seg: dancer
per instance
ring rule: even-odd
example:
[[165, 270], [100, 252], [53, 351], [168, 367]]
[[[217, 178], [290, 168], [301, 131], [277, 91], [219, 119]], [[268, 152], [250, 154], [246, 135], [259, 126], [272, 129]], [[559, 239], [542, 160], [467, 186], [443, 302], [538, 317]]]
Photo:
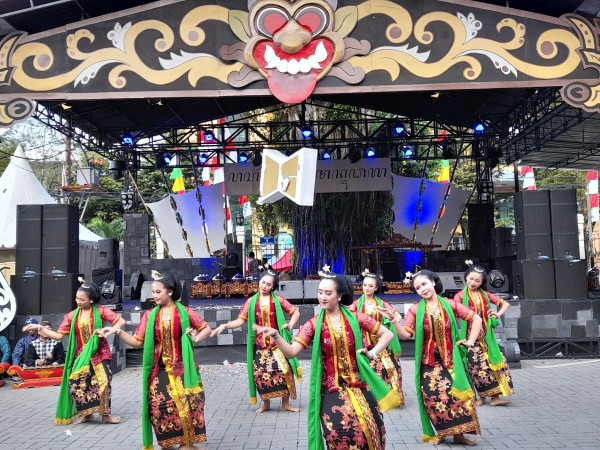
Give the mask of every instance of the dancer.
[[[491, 397], [490, 405], [497, 406], [509, 404], [511, 401], [507, 399], [501, 399], [500, 395], [508, 396], [513, 394], [513, 385], [508, 366], [495, 337], [493, 330], [497, 325], [499, 319], [509, 307], [509, 303], [480, 288], [487, 275], [483, 267], [476, 265], [471, 265], [465, 273], [465, 279], [467, 286], [460, 292], [455, 295], [454, 300], [470, 308], [482, 317], [483, 322], [482, 329], [473, 347], [469, 348], [467, 357], [470, 375], [479, 397], [475, 404], [479, 406], [484, 404], [487, 397]], [[461, 339], [467, 337], [469, 324], [463, 321], [461, 325]], [[491, 303], [500, 308], [496, 313], [491, 307]]]
[[104, 334], [117, 334], [126, 344], [139, 349], [143, 344], [142, 401], [142, 415], [143, 449], [153, 449], [152, 426], [159, 444], [164, 450], [180, 444], [180, 449], [196, 448], [194, 444], [206, 441], [204, 410], [205, 397], [202, 383], [195, 358], [192, 340], [197, 343], [209, 336], [211, 330], [209, 325], [195, 312], [179, 302], [181, 295], [181, 285], [179, 279], [170, 272], [159, 273], [153, 270], [152, 294], [157, 306], [145, 313], [133, 336], [115, 327], [103, 329]]
[[[294, 342], [290, 344], [281, 338], [277, 330], [266, 327], [257, 327], [257, 331], [271, 337], [287, 358], [295, 357], [313, 341], [308, 422], [308, 448], [315, 450], [323, 449], [323, 438], [328, 449], [355, 448], [378, 450], [385, 448], [385, 430], [381, 412], [400, 405], [401, 400], [398, 393], [390, 388], [371, 368], [369, 361], [377, 357], [393, 338], [393, 334], [374, 319], [360, 312], [353, 314], [347, 307], [353, 303], [352, 284], [348, 278], [330, 273], [326, 265], [318, 288], [318, 299], [322, 309], [320, 313], [304, 324]], [[376, 335], [379, 341], [368, 351], [362, 344], [362, 330]]]
[[[393, 326], [387, 318], [380, 313], [379, 308], [387, 308], [394, 316], [398, 312], [389, 304], [380, 299], [377, 295], [381, 291], [383, 284], [381, 278], [365, 269], [362, 283], [363, 295], [350, 306], [351, 311], [358, 311], [366, 314], [372, 317], [383, 325], [394, 334], [394, 336], [388, 348], [383, 350], [378, 358], [371, 360], [371, 366], [384, 381], [394, 390], [400, 395], [402, 406], [404, 403], [404, 399], [402, 389], [402, 375], [400, 363], [401, 347], [397, 334]], [[377, 337], [364, 331], [363, 332], [363, 344], [366, 349], [370, 349], [377, 344]]]
[[[474, 395], [467, 376], [466, 361], [466, 347], [473, 347], [481, 328], [481, 318], [470, 309], [452, 300], [448, 300], [438, 295], [443, 289], [440, 279], [435, 273], [428, 270], [422, 270], [413, 276], [413, 287], [422, 300], [409, 308], [402, 327], [399, 323], [401, 317], [398, 313], [393, 316], [389, 309], [384, 308], [380, 311], [392, 321], [400, 338], [407, 339], [415, 335], [415, 381], [423, 431], [423, 441], [438, 444], [447, 436], [453, 436], [455, 444], [475, 445], [477, 441], [466, 437], [465, 433], [480, 434], [480, 428], [473, 401]], [[470, 323], [470, 331], [468, 340], [460, 339], [456, 321], [457, 317]]]
[[[270, 271], [261, 272], [259, 283], [259, 291], [245, 302], [237, 319], [217, 327], [210, 335], [214, 336], [220, 334], [226, 329], [236, 329], [248, 321], [247, 350], [247, 361], [250, 404], [256, 404], [256, 392], [257, 388], [263, 402], [262, 406], [257, 409], [256, 413], [260, 414], [270, 409], [270, 403], [271, 399], [282, 397], [281, 409], [298, 412], [299, 408], [292, 406], [289, 401], [290, 397], [296, 400], [296, 391], [294, 376], [301, 379], [301, 370], [296, 359], [286, 359], [271, 338], [255, 331], [253, 325], [272, 327], [278, 329], [280, 334], [289, 342], [291, 341], [291, 332], [300, 317], [300, 311], [285, 299], [272, 293], [278, 286], [278, 280], [276, 272]], [[285, 323], [284, 312], [291, 316], [290, 323]]]
[[100, 331], [105, 321], [118, 328], [125, 325], [125, 320], [113, 311], [95, 304], [100, 300], [100, 289], [95, 284], [86, 282], [80, 277], [82, 283], [76, 294], [77, 308], [65, 316], [57, 332], [38, 324], [31, 324], [24, 327], [23, 332], [36, 327], [39, 335], [59, 341], [68, 333], [69, 337], [59, 399], [56, 411], [55, 423], [62, 425], [70, 424], [77, 415], [77, 423], [89, 422], [95, 413], [100, 413], [103, 423], [120, 423], [120, 416], [111, 416], [111, 383], [112, 375], [111, 366], [112, 354], [107, 341]]

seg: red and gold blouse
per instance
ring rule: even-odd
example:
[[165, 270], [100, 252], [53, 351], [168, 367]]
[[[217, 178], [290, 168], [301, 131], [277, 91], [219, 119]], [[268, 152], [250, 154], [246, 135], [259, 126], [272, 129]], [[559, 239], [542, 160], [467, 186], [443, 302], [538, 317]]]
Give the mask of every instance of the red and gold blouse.
[[[333, 323], [325, 313], [321, 331], [321, 343], [323, 367], [322, 376], [322, 386], [332, 392], [340, 389], [340, 384], [345, 384], [355, 387], [366, 387], [360, 378], [356, 357], [356, 350], [353, 332], [349, 324], [341, 312], [338, 323]], [[316, 324], [318, 316], [314, 316], [302, 326], [295, 340], [305, 348], [311, 343], [314, 337]], [[380, 326], [373, 318], [357, 311], [356, 316], [362, 330], [367, 333], [376, 334]]]
[[[277, 321], [275, 305], [272, 298], [268, 296], [269, 302], [261, 301], [262, 297], [257, 298], [255, 309], [255, 323], [259, 326], [265, 326], [277, 329], [279, 328]], [[265, 336], [261, 333], [256, 333], [255, 346], [262, 349], [271, 348], [275, 347], [275, 345], [271, 338]], [[296, 307], [292, 305], [289, 301], [282, 297], [278, 296], [283, 312], [291, 316], [296, 311]], [[248, 319], [249, 309], [251, 298], [247, 299], [242, 308], [238, 317], [246, 322]]]
[[[177, 308], [173, 308], [173, 316], [169, 319], [163, 320], [161, 308], [156, 315], [154, 327], [154, 351], [153, 368], [149, 379], [155, 378], [159, 371], [159, 361], [166, 366], [172, 367], [173, 375], [178, 376], [182, 376], [184, 371], [181, 347], [181, 339], [186, 330], [182, 330], [180, 318]], [[185, 306], [185, 309], [189, 316], [190, 326], [199, 332], [207, 326], [207, 323], [194, 311]], [[144, 342], [148, 319], [152, 310], [148, 310], [143, 316], [133, 336], [140, 342]]]
[[[426, 312], [422, 326], [424, 330], [423, 337], [422, 364], [429, 366], [435, 366], [435, 354], [438, 353], [442, 363], [447, 368], [453, 368], [452, 351], [452, 343], [450, 323], [450, 319], [445, 313], [444, 307], [440, 304], [438, 306], [438, 314], [436, 317]], [[469, 321], [475, 314], [472, 310], [453, 300], [447, 300], [457, 318]], [[417, 324], [415, 324], [418, 303], [411, 306], [406, 314], [404, 321], [403, 326], [411, 335], [415, 334]]]
[[[482, 328], [480, 334], [484, 339], [487, 332], [490, 308], [489, 307], [482, 290], [478, 290], [477, 295], [473, 296], [469, 290], [467, 290], [468, 295], [469, 307], [482, 318]], [[495, 305], [500, 309], [504, 303], [504, 300], [486, 291], [486, 293], [491, 303]], [[454, 301], [462, 303], [463, 301], [463, 291], [459, 291], [454, 297]], [[470, 323], [468, 323], [467, 334], [468, 335], [470, 328]]]
[[[379, 311], [376, 299], [372, 304], [368, 304], [365, 298], [362, 307], [361, 312], [372, 317], [375, 321], [380, 322], [382, 321], [382, 315]], [[370, 350], [376, 345], [378, 341], [378, 337], [376, 335], [368, 333], [363, 330], [363, 343], [364, 347]], [[383, 307], [391, 311], [391, 312], [394, 317], [397, 312], [396, 309], [388, 303], [382, 300]], [[359, 300], [355, 300], [349, 308], [352, 312], [356, 312], [358, 309], [358, 304]]]
[[[93, 334], [96, 327], [93, 321], [93, 312], [91, 308], [87, 311], [81, 310], [75, 325], [76, 341], [76, 348], [75, 359], [80, 353]], [[112, 354], [108, 342], [105, 338], [100, 338], [99, 348], [92, 357], [91, 361], [94, 366], [105, 360], [112, 360]], [[103, 323], [107, 322], [114, 326], [120, 320], [121, 316], [117, 314], [113, 311], [102, 306], [97, 306]], [[58, 332], [64, 335], [70, 334], [71, 325], [75, 311], [75, 309], [66, 315], [59, 327]]]

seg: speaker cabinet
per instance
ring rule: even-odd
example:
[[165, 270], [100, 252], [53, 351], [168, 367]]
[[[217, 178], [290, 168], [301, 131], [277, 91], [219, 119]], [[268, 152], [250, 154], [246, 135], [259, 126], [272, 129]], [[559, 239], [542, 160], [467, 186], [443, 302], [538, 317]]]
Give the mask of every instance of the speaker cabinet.
[[73, 205], [57, 205], [43, 205], [43, 212], [42, 255], [42, 272], [46, 273], [50, 273], [54, 268], [71, 274], [79, 272], [79, 226], [78, 217], [79, 211], [77, 207]]
[[550, 197], [548, 191], [523, 191], [515, 194], [514, 210], [515, 212], [515, 224], [517, 255], [517, 260], [535, 259], [542, 256], [551, 258], [553, 255], [553, 247], [551, 229]]
[[517, 260], [513, 262], [513, 293], [524, 299], [552, 299], [556, 298], [556, 285], [554, 279], [555, 276], [553, 260]]
[[115, 239], [102, 239], [98, 241], [99, 247], [97, 266], [100, 269], [115, 269], [119, 268], [119, 241]]
[[[141, 298], [142, 288], [144, 281], [144, 275], [140, 272], [135, 272], [131, 274], [129, 286], [129, 292], [131, 300], [138, 300]], [[127, 297], [127, 295], [124, 296]]]
[[465, 287], [464, 274], [463, 272], [438, 272], [438, 277], [439, 276], [443, 286], [443, 291], [442, 295], [448, 298], [452, 298], [456, 293], [460, 291]]
[[234, 276], [238, 274], [242, 275], [242, 271], [241, 267], [227, 267], [223, 269], [222, 273], [225, 278], [227, 281], [231, 281]]
[[41, 300], [41, 314], [64, 314], [76, 308], [75, 296], [78, 289], [81, 284], [77, 278], [83, 277], [83, 274], [73, 273], [68, 273], [63, 276], [41, 275], [42, 283], [41, 284], [43, 296]]
[[242, 243], [233, 243], [229, 242], [227, 245], [227, 252], [225, 257], [225, 261], [226, 267], [231, 267], [240, 268], [240, 273], [241, 271], [243, 254], [242, 256]]
[[11, 277], [11, 289], [15, 295], [18, 315], [40, 315], [41, 311], [41, 275], [37, 274], [30, 277], [23, 277], [18, 274]]
[[492, 230], [492, 234], [493, 238], [492, 241], [493, 245], [492, 250], [492, 255], [494, 258], [501, 257], [511, 257], [513, 254], [512, 236], [513, 228], [509, 227], [497, 227]]
[[587, 298], [587, 283], [586, 262], [583, 260], [562, 260], [558, 259], [554, 261], [556, 286], [556, 298], [561, 299], [583, 299]]
[[553, 255], [555, 259], [568, 259], [573, 258], [577, 259], [580, 257], [579, 250], [579, 243], [577, 219], [577, 203], [575, 190], [551, 190], [550, 193], [550, 203], [552, 235]]
[[470, 249], [473, 254], [477, 255], [480, 260], [489, 260], [492, 255], [492, 231], [494, 227], [494, 208], [493, 204], [470, 204], [468, 207], [468, 224], [470, 243]]
[[16, 263], [15, 270], [17, 274], [21, 274], [28, 270], [38, 273], [42, 273], [42, 235], [43, 205], [17, 205], [17, 212], [16, 237]]

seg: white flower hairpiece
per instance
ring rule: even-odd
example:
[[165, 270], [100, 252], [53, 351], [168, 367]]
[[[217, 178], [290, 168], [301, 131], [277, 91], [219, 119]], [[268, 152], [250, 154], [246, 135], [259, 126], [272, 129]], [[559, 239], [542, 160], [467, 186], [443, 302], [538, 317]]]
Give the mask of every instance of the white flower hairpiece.
[[153, 269], [151, 271], [151, 276], [153, 280], [159, 280], [163, 278], [163, 276], [157, 271]]
[[472, 266], [473, 265], [473, 261], [471, 260], [465, 260], [465, 264], [468, 266]]
[[84, 278], [80, 276], [79, 278], [78, 276], [78, 282], [82, 284], [85, 283], [85, 279]]
[[324, 265], [321, 271], [318, 272], [318, 275], [322, 277], [331, 278], [335, 278], [335, 274], [333, 274], [331, 273], [331, 269], [329, 265]]
[[413, 273], [409, 271], [408, 270], [405, 274], [406, 279], [412, 279], [413, 275]]
[[363, 272], [360, 274], [364, 277], [366, 277], [368, 275], [375, 275], [371, 273], [368, 268], [365, 268]]

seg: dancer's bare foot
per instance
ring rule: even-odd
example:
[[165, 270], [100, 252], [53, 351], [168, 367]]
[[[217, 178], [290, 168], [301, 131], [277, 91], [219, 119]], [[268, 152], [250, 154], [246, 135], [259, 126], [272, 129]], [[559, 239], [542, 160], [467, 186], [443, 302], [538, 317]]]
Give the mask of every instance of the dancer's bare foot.
[[289, 397], [283, 397], [282, 400], [281, 409], [293, 412], [299, 412], [300, 408], [292, 406], [289, 401]]
[[481, 406], [486, 403], [486, 398], [484, 397], [480, 397], [475, 401], [475, 405], [477, 406]]
[[261, 406], [256, 410], [256, 414], [260, 414], [270, 409], [270, 400], [265, 400]]
[[476, 440], [471, 439], [467, 438], [464, 434], [456, 434], [458, 435], [454, 435], [454, 443], [456, 444], [460, 444], [468, 446], [472, 446], [476, 445], [478, 441]]
[[75, 422], [75, 424], [80, 424], [88, 422], [93, 418], [93, 414], [89, 414], [89, 415], [80, 416]]
[[490, 404], [493, 406], [499, 406], [506, 405], [511, 403], [511, 400], [507, 399], [500, 399], [499, 395], [494, 397], [492, 397]]
[[116, 424], [120, 423], [120, 419], [121, 420], [120, 416], [110, 416], [106, 415], [102, 417], [102, 422], [105, 423]]

